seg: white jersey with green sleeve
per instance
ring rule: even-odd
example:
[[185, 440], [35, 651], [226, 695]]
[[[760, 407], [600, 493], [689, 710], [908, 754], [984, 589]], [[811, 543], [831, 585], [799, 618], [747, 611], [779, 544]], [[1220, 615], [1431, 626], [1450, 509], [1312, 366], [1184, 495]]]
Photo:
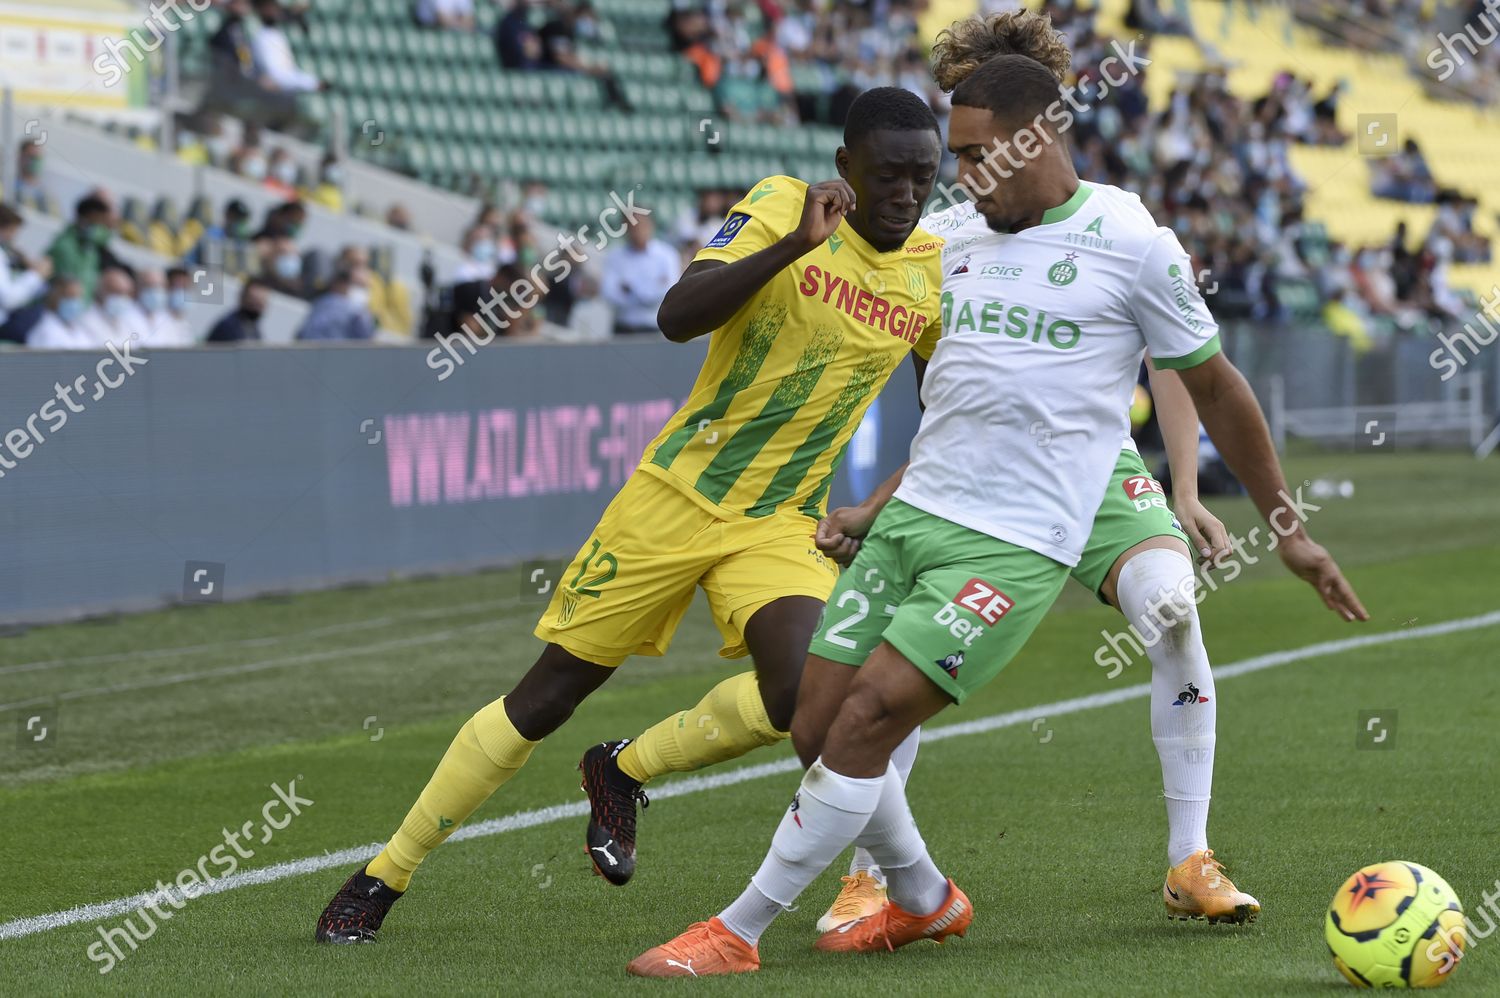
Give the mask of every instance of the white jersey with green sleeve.
[[1144, 351], [1158, 368], [1194, 367], [1220, 351], [1217, 325], [1197, 290], [1189, 257], [1171, 230], [1158, 225], [1136, 195], [1115, 187], [1084, 182], [1067, 202], [1046, 212], [1040, 224], [1015, 234], [993, 232], [970, 203], [955, 206], [922, 219], [921, 227], [943, 238], [942, 334], [925, 375], [922, 393], [925, 410], [897, 498], [938, 517], [1076, 566], [1124, 440], [1129, 439], [1128, 408]]

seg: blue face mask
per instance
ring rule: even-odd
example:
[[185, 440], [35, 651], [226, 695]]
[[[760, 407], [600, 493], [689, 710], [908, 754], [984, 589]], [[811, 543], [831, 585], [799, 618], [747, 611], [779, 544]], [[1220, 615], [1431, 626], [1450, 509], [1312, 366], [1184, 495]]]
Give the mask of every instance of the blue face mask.
[[142, 308], [150, 313], [162, 311], [167, 306], [167, 294], [165, 289], [153, 287], [141, 289], [139, 296], [139, 302]]
[[124, 295], [108, 295], [103, 302], [103, 310], [109, 318], [118, 320], [128, 315], [132, 305], [131, 299]]
[[291, 280], [299, 277], [302, 269], [302, 261], [300, 255], [292, 253], [278, 255], [274, 265], [276, 274], [283, 279]]
[[476, 260], [483, 263], [490, 263], [495, 261], [498, 255], [496, 246], [493, 242], [481, 240], [474, 245], [471, 250], [471, 256]]
[[186, 291], [180, 288], [173, 288], [167, 292], [167, 305], [170, 310], [174, 312], [179, 312], [183, 310], [187, 302], [187, 296]]
[[84, 313], [86, 306], [82, 298], [72, 297], [60, 300], [56, 309], [57, 314], [62, 321], [69, 324], [76, 322]]

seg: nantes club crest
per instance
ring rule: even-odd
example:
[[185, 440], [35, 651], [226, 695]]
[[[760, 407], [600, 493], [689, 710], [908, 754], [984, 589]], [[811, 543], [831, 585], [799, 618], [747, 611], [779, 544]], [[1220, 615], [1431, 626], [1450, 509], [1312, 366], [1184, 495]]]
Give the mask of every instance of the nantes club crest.
[[928, 294], [928, 287], [924, 270], [913, 262], [905, 262], [905, 266], [908, 289], [913, 299], [918, 302], [925, 300]]

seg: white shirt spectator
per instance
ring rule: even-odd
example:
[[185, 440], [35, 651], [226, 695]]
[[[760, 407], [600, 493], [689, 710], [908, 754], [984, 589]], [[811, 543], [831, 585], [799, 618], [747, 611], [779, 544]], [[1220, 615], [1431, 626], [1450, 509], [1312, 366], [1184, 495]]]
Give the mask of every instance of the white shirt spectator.
[[137, 344], [143, 344], [149, 334], [149, 324], [146, 315], [133, 300], [120, 296], [111, 296], [107, 303], [119, 298], [119, 305], [92, 305], [79, 320], [78, 325], [84, 328], [98, 347], [110, 342], [120, 345], [134, 338]]
[[263, 25], [251, 38], [251, 49], [257, 73], [261, 76], [267, 77], [278, 90], [295, 93], [317, 91], [320, 87], [320, 80], [315, 76], [302, 70], [297, 66], [286, 36], [279, 26]]
[[0, 252], [0, 323], [5, 322], [13, 311], [29, 303], [45, 291], [47, 282], [37, 272], [29, 270], [19, 271], [12, 268], [6, 254]]
[[652, 239], [639, 250], [627, 243], [611, 252], [604, 261], [602, 280], [602, 297], [616, 309], [616, 330], [644, 331], [657, 329], [656, 314], [667, 293], [682, 273], [681, 259], [677, 251], [661, 240]]
[[65, 350], [89, 350], [102, 348], [105, 344], [98, 337], [96, 328], [84, 324], [82, 317], [73, 322], [65, 322], [55, 311], [47, 310], [29, 332], [27, 338], [27, 346], [36, 349]]
[[157, 311], [144, 313], [146, 331], [140, 341], [140, 345], [151, 347], [192, 347], [196, 341], [185, 318], [169, 309], [162, 309]]

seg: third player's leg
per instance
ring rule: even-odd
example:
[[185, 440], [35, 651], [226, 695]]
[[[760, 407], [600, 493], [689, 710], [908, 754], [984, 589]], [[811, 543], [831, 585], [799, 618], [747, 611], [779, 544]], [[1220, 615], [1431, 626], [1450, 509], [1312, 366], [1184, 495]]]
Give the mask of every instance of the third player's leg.
[[757, 610], [746, 624], [744, 637], [755, 667], [758, 684], [766, 714], [775, 728], [784, 732], [791, 729], [811, 639], [819, 623], [824, 607], [823, 600], [801, 595], [778, 598]]

